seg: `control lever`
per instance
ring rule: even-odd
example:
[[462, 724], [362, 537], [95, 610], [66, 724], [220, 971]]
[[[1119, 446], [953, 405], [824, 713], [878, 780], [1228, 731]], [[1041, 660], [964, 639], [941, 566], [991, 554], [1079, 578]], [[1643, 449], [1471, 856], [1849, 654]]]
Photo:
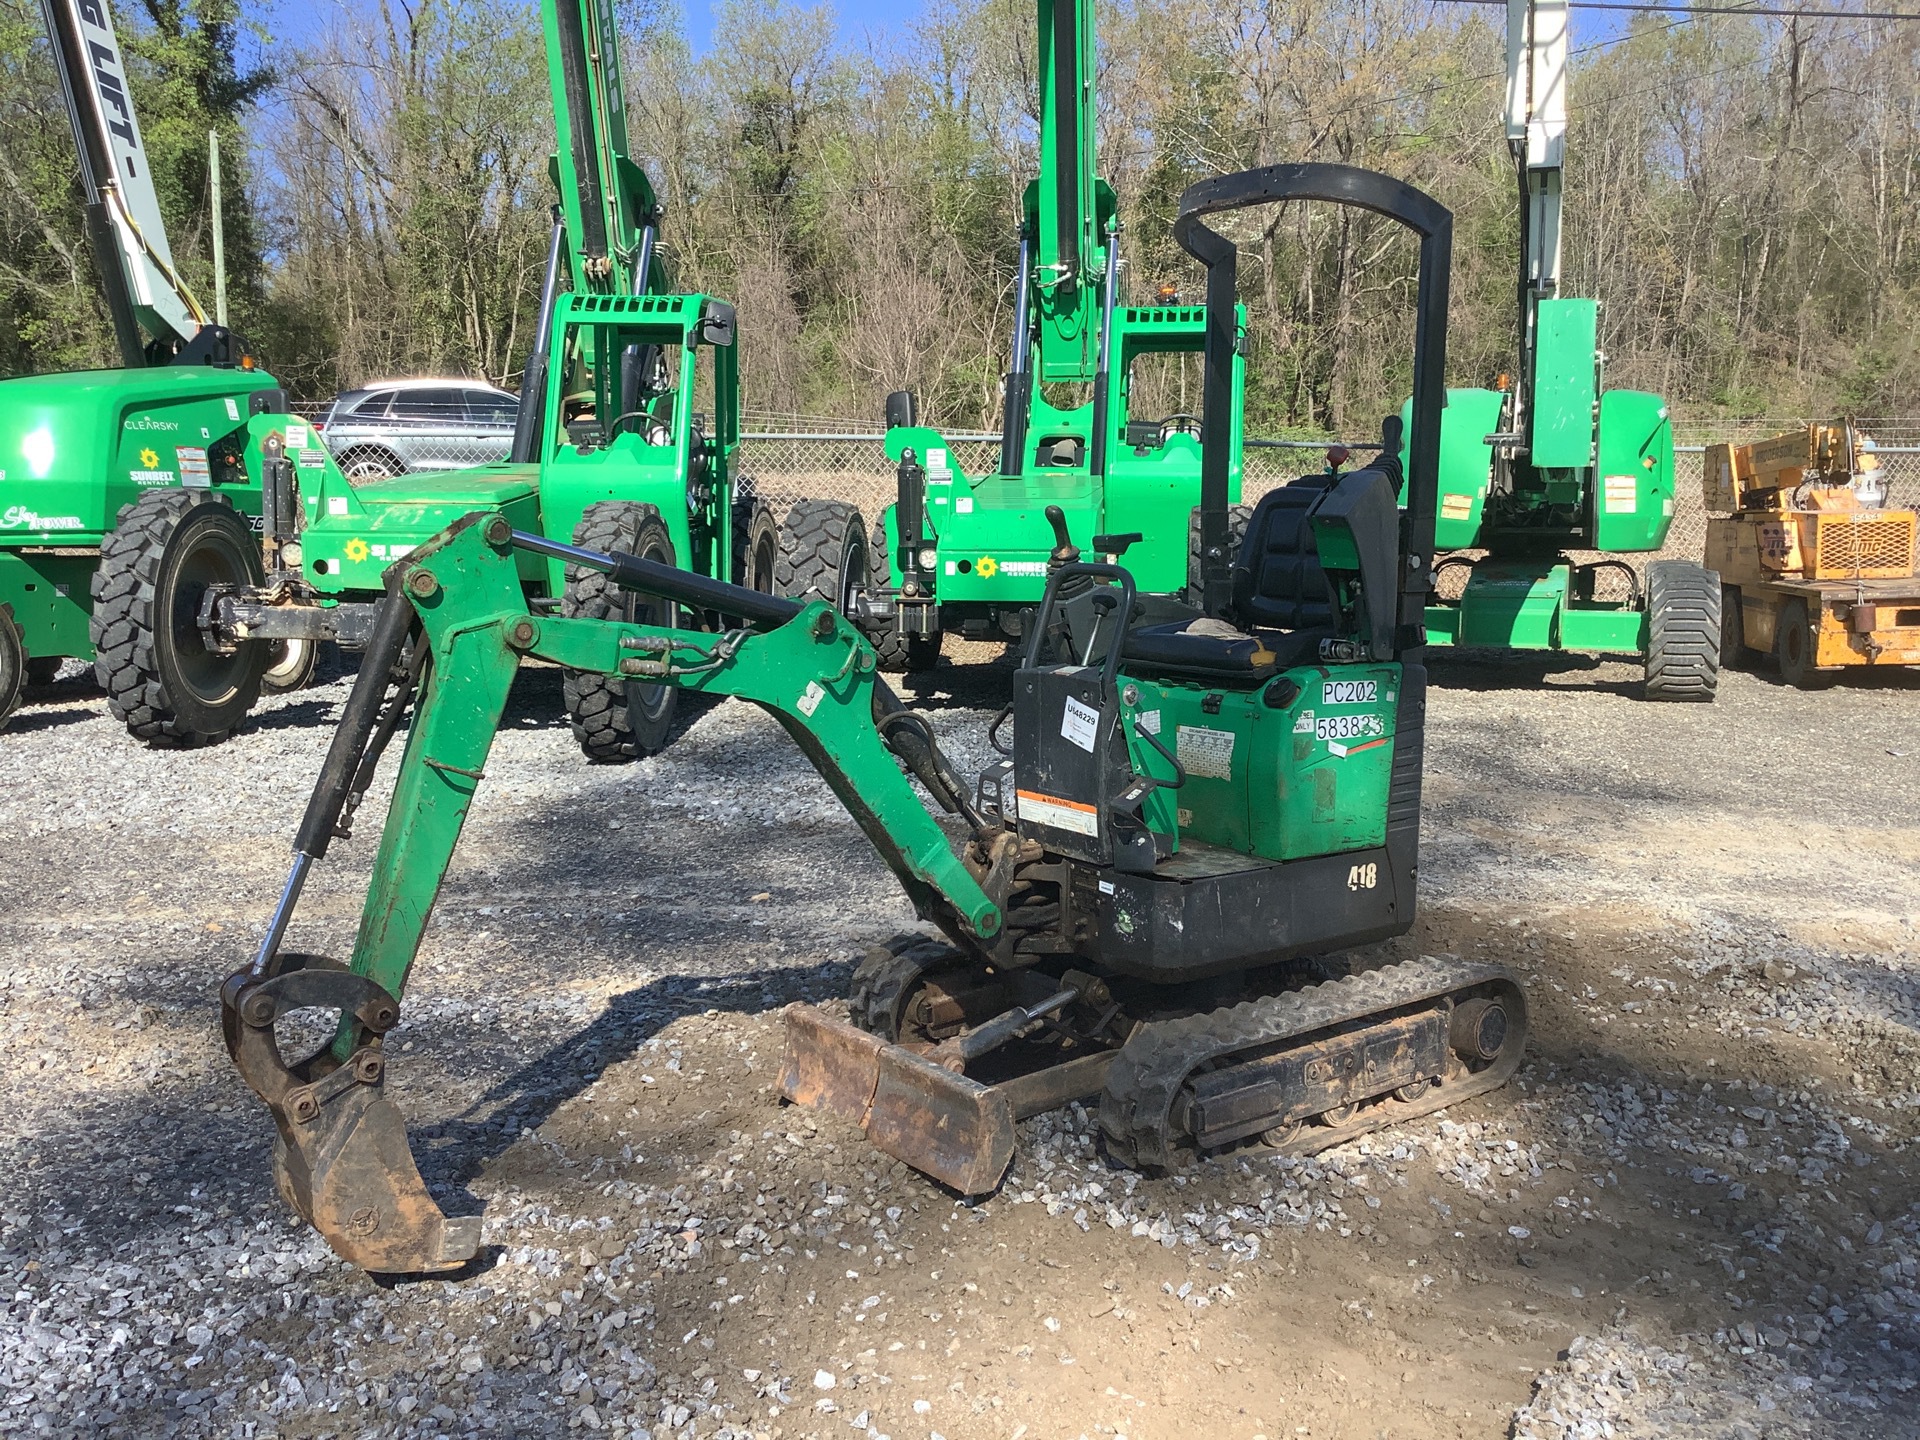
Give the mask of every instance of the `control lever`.
[[1142, 532], [1129, 532], [1120, 534], [1096, 535], [1091, 539], [1094, 552], [1106, 555], [1117, 561], [1132, 544], [1141, 542], [1144, 538]]
[[1078, 547], [1074, 545], [1069, 535], [1063, 509], [1056, 505], [1048, 505], [1043, 512], [1054, 533], [1056, 544], [1049, 557], [1049, 570], [1080, 562], [1081, 553]]

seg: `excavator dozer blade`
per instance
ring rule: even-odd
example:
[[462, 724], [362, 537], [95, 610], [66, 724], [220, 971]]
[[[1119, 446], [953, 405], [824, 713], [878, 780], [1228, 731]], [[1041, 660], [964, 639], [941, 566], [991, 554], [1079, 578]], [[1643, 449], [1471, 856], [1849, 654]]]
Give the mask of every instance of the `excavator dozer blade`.
[[[223, 1027], [230, 1054], [242, 1076], [270, 1107], [279, 1134], [274, 1151], [274, 1176], [282, 1198], [320, 1233], [344, 1260], [375, 1274], [429, 1274], [462, 1268], [479, 1251], [480, 1218], [448, 1219], [432, 1198], [413, 1158], [401, 1112], [384, 1094], [384, 1061], [379, 1039], [398, 1019], [398, 1004], [380, 986], [317, 956], [285, 956], [270, 977], [241, 972], [223, 986]], [[327, 1049], [294, 1065], [283, 1060], [274, 1037], [274, 1021], [295, 1009], [336, 1009], [352, 1023], [356, 1044], [343, 1064]]]
[[785, 1057], [778, 1088], [783, 1098], [805, 1107], [824, 1110], [860, 1126], [875, 1147], [966, 1195], [988, 1194], [998, 1186], [1012, 1160], [1015, 1116], [1006, 1095], [803, 1004], [787, 1006]]

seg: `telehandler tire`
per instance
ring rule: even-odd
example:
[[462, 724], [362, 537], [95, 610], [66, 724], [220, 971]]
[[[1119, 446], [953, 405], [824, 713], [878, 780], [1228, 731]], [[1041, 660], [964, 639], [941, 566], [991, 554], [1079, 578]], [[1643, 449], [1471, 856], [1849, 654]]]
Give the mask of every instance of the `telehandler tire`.
[[[668, 685], [645, 685], [608, 676], [568, 670], [563, 685], [566, 706], [575, 736], [588, 759], [597, 763], [621, 763], [661, 752], [668, 744], [676, 712], [677, 690]], [[573, 543], [584, 548], [629, 554], [671, 565], [677, 564], [670, 535], [655, 505], [605, 500], [589, 506], [574, 531]], [[561, 615], [660, 625], [674, 624], [676, 609], [669, 601], [622, 591], [600, 572], [569, 567], [560, 609]]]
[[[1187, 591], [1186, 599], [1189, 604], [1199, 606], [1202, 602], [1202, 564], [1199, 508], [1195, 507], [1190, 513], [1188, 542]], [[1230, 565], [1238, 560], [1254, 507], [1244, 504], [1236, 504], [1228, 506], [1228, 559]]]
[[[879, 621], [872, 628], [863, 630], [876, 652], [880, 670], [885, 673], [921, 673], [937, 667], [941, 651], [941, 635], [908, 635], [899, 630], [897, 621]], [[871, 569], [869, 594], [879, 593], [891, 579], [884, 526], [876, 525], [873, 530], [869, 549]]]
[[1722, 591], [1718, 575], [1690, 561], [1654, 561], [1644, 570], [1648, 619], [1648, 646], [1644, 664], [1644, 694], [1649, 700], [1710, 701], [1714, 698], [1721, 661]]
[[750, 498], [735, 501], [734, 534], [735, 558], [733, 583], [761, 593], [772, 594], [775, 588], [775, 574], [780, 552], [780, 526], [771, 509], [765, 502]]
[[791, 505], [780, 528], [774, 592], [807, 603], [823, 598], [842, 614], [856, 619], [856, 607], [870, 581], [868, 533], [857, 508], [848, 502], [808, 499]]
[[311, 681], [318, 665], [320, 642], [310, 639], [299, 639], [273, 642], [270, 647], [268, 663], [262, 677], [262, 691], [271, 694], [287, 693], [305, 688]]
[[18, 707], [26, 680], [27, 661], [21, 630], [14, 620], [11, 605], [0, 605], [0, 731], [4, 729]]
[[150, 491], [119, 511], [115, 529], [107, 535], [92, 583], [93, 612], [90, 623], [96, 679], [107, 694], [109, 708], [134, 737], [159, 748], [191, 748], [225, 740], [245, 718], [259, 698], [270, 647], [264, 642], [242, 642], [227, 653], [207, 649], [199, 623], [202, 602], [210, 585], [260, 585], [263, 579], [258, 541], [224, 496], [184, 488]]

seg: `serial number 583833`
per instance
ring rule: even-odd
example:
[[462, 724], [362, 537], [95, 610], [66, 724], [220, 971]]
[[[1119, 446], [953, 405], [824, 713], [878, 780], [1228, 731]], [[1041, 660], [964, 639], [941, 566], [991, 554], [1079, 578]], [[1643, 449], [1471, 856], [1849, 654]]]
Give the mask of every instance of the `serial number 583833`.
[[1376, 714], [1355, 714], [1320, 717], [1315, 720], [1315, 738], [1322, 740], [1343, 740], [1355, 738], [1380, 736], [1385, 732], [1381, 717]]

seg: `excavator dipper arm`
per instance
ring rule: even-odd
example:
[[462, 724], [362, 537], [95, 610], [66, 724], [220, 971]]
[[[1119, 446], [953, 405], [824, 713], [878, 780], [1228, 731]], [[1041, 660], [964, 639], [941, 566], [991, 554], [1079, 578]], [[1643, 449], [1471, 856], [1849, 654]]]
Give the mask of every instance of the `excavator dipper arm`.
[[[856, 628], [822, 601], [804, 606], [629, 556], [598, 554], [512, 531], [499, 515], [473, 514], [392, 568], [379, 627], [297, 840], [294, 870], [258, 956], [222, 988], [225, 1035], [238, 1070], [274, 1113], [279, 1135], [274, 1164], [281, 1194], [348, 1261], [377, 1273], [429, 1273], [462, 1267], [479, 1249], [479, 1221], [443, 1217], [412, 1160], [400, 1112], [384, 1096], [383, 1036], [397, 1023], [408, 977], [489, 756], [516, 671], [526, 659], [745, 699], [771, 712], [794, 738], [926, 917], [963, 948], [989, 959], [1002, 939], [1007, 837], [990, 835], [928, 734], [878, 678], [875, 654]], [[308, 871], [350, 824], [352, 809], [407, 704], [413, 715], [349, 963], [280, 951]], [[610, 573], [616, 581], [739, 620], [735, 628], [714, 632], [530, 614], [518, 579], [513, 550], [528, 547]], [[790, 1042], [787, 1092], [887, 1130], [882, 1062], [836, 1061], [835, 1048], [872, 1040], [824, 1018]], [[896, 1117], [942, 1113], [996, 1133], [965, 1139], [956, 1156], [1011, 1150], [1011, 1116], [964, 1077], [927, 1063], [892, 1079]], [[274, 1022], [294, 1008], [337, 1009], [341, 1026], [332, 1044], [304, 1061], [287, 1062], [274, 1040]], [[975, 845], [958, 844], [916, 794], [909, 773], [974, 832]]]

